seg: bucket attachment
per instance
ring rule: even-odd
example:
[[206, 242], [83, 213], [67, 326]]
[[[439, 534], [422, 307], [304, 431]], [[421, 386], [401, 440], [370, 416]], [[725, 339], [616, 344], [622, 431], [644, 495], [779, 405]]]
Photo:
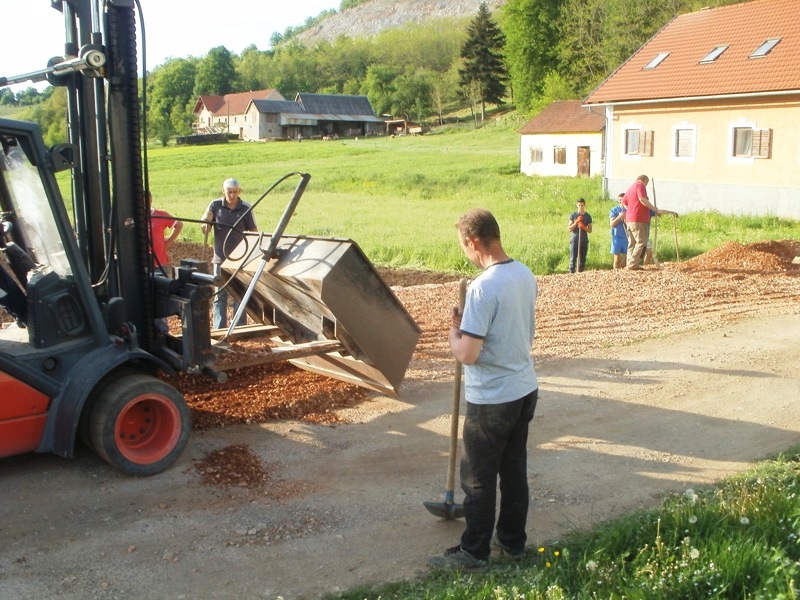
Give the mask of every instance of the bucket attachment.
[[356, 243], [347, 239], [284, 235], [275, 240], [268, 234], [249, 232], [231, 257], [244, 257], [237, 260], [229, 259], [221, 265], [223, 280], [229, 280], [227, 290], [239, 303], [246, 299], [246, 312], [255, 323], [267, 326], [273, 346], [271, 353], [275, 361], [284, 358], [299, 367], [383, 393], [396, 395], [420, 335], [420, 329], [391, 290], [382, 279]]

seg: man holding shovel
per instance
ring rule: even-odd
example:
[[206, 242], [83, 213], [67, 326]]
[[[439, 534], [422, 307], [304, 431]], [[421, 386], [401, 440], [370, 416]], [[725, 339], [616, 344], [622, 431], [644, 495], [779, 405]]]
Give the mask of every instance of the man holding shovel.
[[[472, 209], [460, 217], [456, 224], [460, 244], [467, 258], [483, 272], [469, 286], [462, 315], [454, 308], [448, 337], [452, 355], [464, 365], [465, 379], [466, 414], [463, 431], [464, 456], [461, 461], [460, 478], [465, 497], [464, 510], [466, 525], [460, 544], [429, 560], [433, 567], [477, 571], [486, 570], [492, 545], [510, 557], [521, 557], [525, 550], [529, 492], [527, 480], [527, 440], [529, 423], [533, 417], [538, 397], [538, 382], [531, 355], [535, 324], [535, 303], [538, 289], [535, 277], [527, 267], [509, 257], [502, 248], [499, 226], [493, 215], [485, 209]], [[497, 477], [500, 481], [500, 511], [495, 524]]]
[[642, 261], [645, 255], [649, 234], [651, 216], [658, 216], [666, 214], [676, 214], [671, 211], [658, 209], [648, 198], [646, 188], [650, 180], [647, 175], [640, 175], [634, 183], [628, 188], [622, 201], [626, 208], [626, 215], [625, 219], [628, 242], [628, 251], [626, 269], [633, 270], [641, 270]]

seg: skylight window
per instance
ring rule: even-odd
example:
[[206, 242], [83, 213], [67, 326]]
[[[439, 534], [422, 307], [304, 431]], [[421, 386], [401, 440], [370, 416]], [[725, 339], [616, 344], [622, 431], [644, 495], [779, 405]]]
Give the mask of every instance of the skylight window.
[[665, 58], [669, 55], [669, 52], [661, 52], [654, 57], [644, 68], [646, 70], [653, 69], [663, 62]]
[[705, 64], [715, 62], [720, 55], [725, 52], [729, 46], [727, 45], [721, 45], [723, 46], [718, 46], [707, 55], [700, 61], [701, 64]]
[[760, 58], [766, 56], [781, 40], [781, 38], [770, 38], [761, 44], [750, 56], [750, 58]]

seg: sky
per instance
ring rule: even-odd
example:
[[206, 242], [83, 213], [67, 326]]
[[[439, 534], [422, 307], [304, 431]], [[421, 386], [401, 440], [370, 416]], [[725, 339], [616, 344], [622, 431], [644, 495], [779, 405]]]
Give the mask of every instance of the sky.
[[[260, 50], [268, 50], [270, 38], [275, 31], [283, 33], [287, 27], [302, 25], [308, 17], [314, 17], [324, 10], [339, 9], [341, 0], [224, 0], [218, 3], [194, 2], [187, 0], [140, 0], [144, 19], [147, 47], [147, 69], [151, 70], [169, 58], [184, 58], [190, 56], [204, 56], [211, 48], [222, 46], [237, 54], [253, 43]], [[50, 0], [0, 0], [0, 20], [3, 24], [2, 49], [0, 56], [0, 76], [6, 77], [25, 74], [45, 68], [49, 59], [63, 54], [64, 44], [64, 29], [62, 13], [50, 7]], [[15, 84], [11, 89], [16, 92], [29, 87], [31, 83]], [[142, 54], [139, 48], [139, 68], [141, 69]], [[42, 89], [47, 84], [38, 84], [37, 88]]]

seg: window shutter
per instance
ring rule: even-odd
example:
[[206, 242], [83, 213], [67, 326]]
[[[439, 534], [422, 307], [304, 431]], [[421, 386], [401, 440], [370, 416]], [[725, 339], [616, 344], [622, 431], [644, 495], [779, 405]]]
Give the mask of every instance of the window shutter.
[[625, 154], [630, 155], [636, 155], [640, 154], [640, 131], [637, 129], [629, 129], [625, 131]]
[[653, 140], [654, 132], [651, 130], [647, 131], [643, 131], [641, 135], [642, 135], [642, 139], [641, 150], [640, 154], [646, 156], [653, 156]]
[[676, 129], [675, 152], [675, 157], [692, 157], [692, 152], [694, 140], [694, 131], [689, 129]]
[[771, 145], [772, 129], [764, 129], [762, 130], [756, 130], [753, 132], [752, 143], [752, 156], [756, 158], [771, 158]]

